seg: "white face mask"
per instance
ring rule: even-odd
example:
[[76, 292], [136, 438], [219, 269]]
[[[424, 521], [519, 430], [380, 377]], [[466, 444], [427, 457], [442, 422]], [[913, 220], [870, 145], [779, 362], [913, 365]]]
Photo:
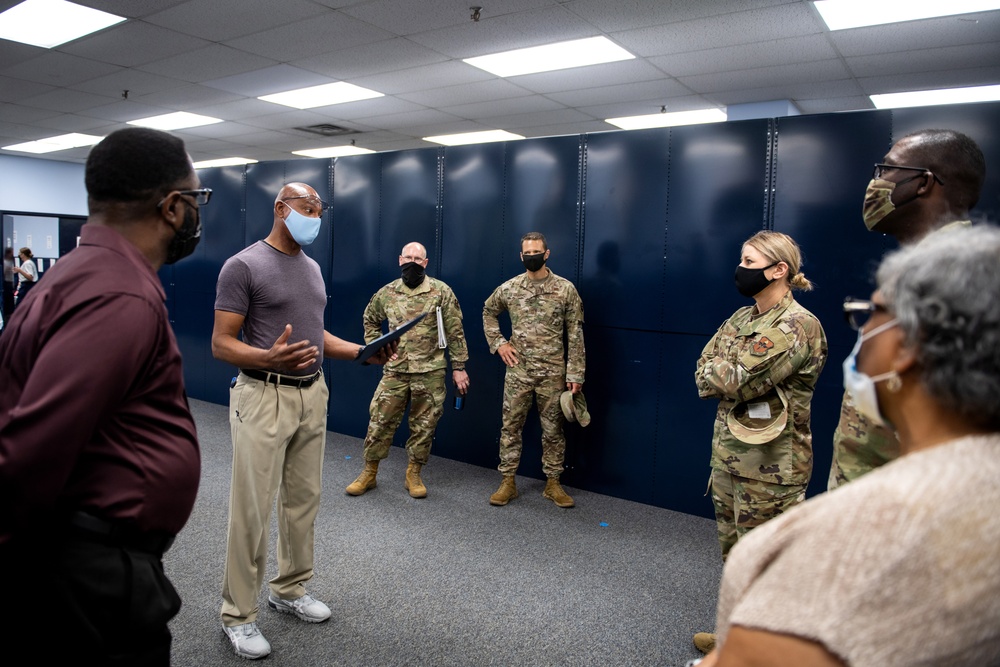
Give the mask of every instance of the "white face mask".
[[859, 332], [858, 339], [849, 357], [843, 362], [844, 386], [859, 413], [877, 425], [890, 426], [881, 413], [878, 404], [875, 384], [897, 375], [895, 371], [891, 371], [872, 377], [857, 370], [856, 363], [856, 358], [863, 342], [881, 333], [898, 324], [898, 320], [894, 319], [866, 333]]
[[301, 246], [306, 246], [312, 244], [319, 233], [321, 222], [321, 218], [310, 218], [305, 216], [293, 209], [289, 205], [289, 214], [285, 221], [285, 225], [295, 241]]

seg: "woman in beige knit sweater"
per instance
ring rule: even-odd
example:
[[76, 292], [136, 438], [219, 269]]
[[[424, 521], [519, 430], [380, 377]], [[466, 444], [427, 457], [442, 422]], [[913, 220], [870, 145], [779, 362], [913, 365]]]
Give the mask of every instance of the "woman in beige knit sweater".
[[885, 258], [877, 274], [878, 288], [870, 302], [849, 301], [844, 308], [852, 320], [867, 316], [854, 351], [844, 365], [846, 387], [864, 415], [895, 428], [904, 454], [897, 460], [845, 486], [811, 499], [749, 534], [735, 546], [725, 566], [718, 605], [717, 650], [701, 660], [701, 667], [809, 665], [862, 667], [1000, 665], [1000, 365], [1000, 229], [988, 225], [938, 232]]

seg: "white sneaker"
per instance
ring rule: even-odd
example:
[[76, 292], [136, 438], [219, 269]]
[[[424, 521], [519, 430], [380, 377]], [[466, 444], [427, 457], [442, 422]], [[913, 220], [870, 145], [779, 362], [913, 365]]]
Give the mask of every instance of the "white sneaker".
[[223, 626], [224, 631], [231, 642], [236, 654], [241, 658], [250, 659], [258, 659], [269, 655], [272, 647], [259, 630], [255, 621], [231, 627]]
[[269, 593], [268, 602], [269, 606], [279, 612], [293, 614], [303, 621], [313, 623], [323, 622], [330, 618], [331, 612], [327, 605], [307, 594], [293, 600], [283, 600]]

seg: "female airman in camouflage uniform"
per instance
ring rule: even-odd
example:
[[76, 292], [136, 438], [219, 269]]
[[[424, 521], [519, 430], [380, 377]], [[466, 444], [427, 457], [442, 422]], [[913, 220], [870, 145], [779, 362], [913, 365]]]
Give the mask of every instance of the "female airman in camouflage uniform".
[[736, 276], [737, 287], [744, 296], [752, 297], [756, 304], [739, 309], [721, 327], [705, 347], [694, 374], [700, 397], [719, 399], [713, 437], [711, 488], [723, 560], [741, 535], [803, 500], [812, 469], [812, 439], [810, 427], [810, 406], [813, 390], [827, 358], [827, 341], [819, 320], [792, 298], [792, 289], [811, 290], [812, 285], [800, 271], [802, 255], [793, 239], [779, 232], [761, 231], [745, 242]]

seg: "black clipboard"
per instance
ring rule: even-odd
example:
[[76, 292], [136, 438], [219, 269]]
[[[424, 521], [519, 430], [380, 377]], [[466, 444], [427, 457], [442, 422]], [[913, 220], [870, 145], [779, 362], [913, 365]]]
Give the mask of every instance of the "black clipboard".
[[423, 313], [400, 326], [392, 331], [376, 339], [363, 347], [354, 361], [358, 363], [364, 363], [386, 345], [398, 339], [425, 317], [427, 313]]

